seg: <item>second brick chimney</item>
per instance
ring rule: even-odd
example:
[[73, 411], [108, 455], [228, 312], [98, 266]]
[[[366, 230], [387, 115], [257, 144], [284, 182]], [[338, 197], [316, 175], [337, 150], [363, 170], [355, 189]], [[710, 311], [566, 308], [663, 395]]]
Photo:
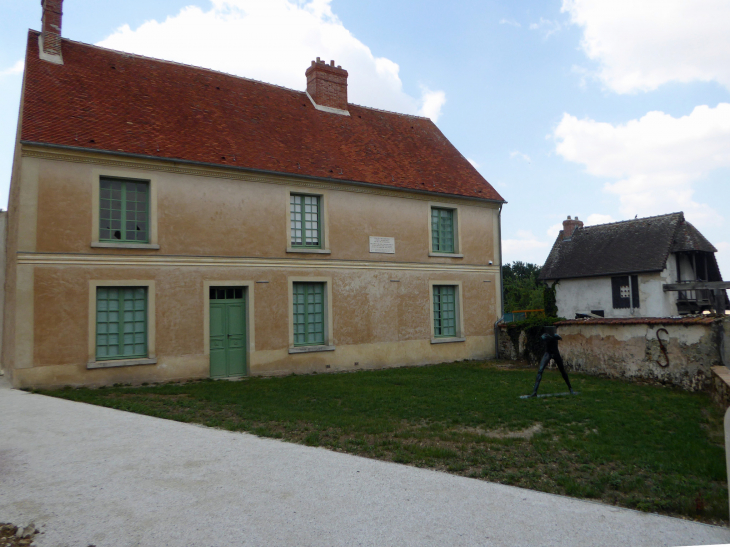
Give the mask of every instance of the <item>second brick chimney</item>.
[[61, 38], [62, 12], [63, 0], [41, 0], [42, 10], [42, 30], [39, 43], [40, 47], [39, 52], [42, 59], [62, 65]]
[[324, 61], [317, 57], [316, 61], [312, 61], [311, 66], [307, 68], [305, 73], [307, 80], [307, 92], [310, 97], [317, 107], [326, 107], [321, 110], [332, 109], [347, 112], [348, 107], [347, 94], [347, 84], [348, 72], [339, 66], [335, 66], [334, 60], [330, 61], [329, 65]]
[[577, 216], [572, 220], [570, 214], [563, 222], [563, 240], [567, 240], [571, 238], [575, 230], [583, 227], [583, 222], [579, 220]]

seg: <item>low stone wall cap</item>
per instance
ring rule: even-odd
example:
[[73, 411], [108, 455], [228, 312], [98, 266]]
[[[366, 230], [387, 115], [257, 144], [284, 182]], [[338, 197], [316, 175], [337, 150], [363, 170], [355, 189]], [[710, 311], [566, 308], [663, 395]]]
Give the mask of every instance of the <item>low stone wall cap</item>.
[[568, 320], [556, 322], [554, 326], [593, 325], [698, 325], [696, 324], [708, 325], [722, 320], [722, 318], [711, 316], [693, 316], [689, 317], [653, 317], [631, 318], [591, 318]]

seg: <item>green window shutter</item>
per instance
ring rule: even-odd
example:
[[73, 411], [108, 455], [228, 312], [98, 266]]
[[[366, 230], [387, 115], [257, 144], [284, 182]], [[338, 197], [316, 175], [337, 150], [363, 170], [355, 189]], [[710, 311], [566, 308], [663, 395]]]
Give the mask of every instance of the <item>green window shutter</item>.
[[455, 248], [454, 241], [454, 213], [453, 209], [432, 208], [431, 212], [432, 232], [432, 248], [433, 252], [453, 253]]
[[291, 194], [290, 201], [291, 246], [302, 248], [321, 248], [322, 232], [321, 200], [319, 196]]
[[108, 241], [132, 243], [149, 243], [149, 183], [136, 181], [102, 178], [100, 182], [100, 226], [99, 237], [100, 241]]
[[293, 283], [293, 318], [294, 340], [295, 346], [310, 345], [324, 345], [324, 283]]
[[96, 297], [96, 360], [108, 360], [147, 357], [147, 287], [98, 287]]
[[433, 285], [433, 292], [434, 320], [434, 331], [435, 337], [455, 337], [457, 334], [456, 311], [456, 287], [451, 285]]

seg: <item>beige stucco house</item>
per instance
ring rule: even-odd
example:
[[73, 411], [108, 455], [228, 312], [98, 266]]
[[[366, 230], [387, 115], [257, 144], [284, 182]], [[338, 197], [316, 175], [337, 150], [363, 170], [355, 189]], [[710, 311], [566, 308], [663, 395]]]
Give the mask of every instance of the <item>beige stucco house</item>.
[[195, 378], [316, 372], [412, 365], [491, 357], [495, 352], [493, 325], [500, 315], [500, 215], [503, 199], [428, 119], [348, 104], [346, 70], [317, 60], [306, 71], [306, 93], [195, 67], [132, 55], [61, 39], [61, 0], [43, 1], [43, 32], [29, 31], [23, 88], [9, 202], [2, 363], [14, 386], [96, 385]]

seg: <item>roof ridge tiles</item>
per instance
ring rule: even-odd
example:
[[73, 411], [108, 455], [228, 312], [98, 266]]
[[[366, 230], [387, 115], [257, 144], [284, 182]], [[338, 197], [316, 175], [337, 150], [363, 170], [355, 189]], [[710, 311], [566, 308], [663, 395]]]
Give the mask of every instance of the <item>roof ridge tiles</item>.
[[[275, 84], [227, 72], [206, 67], [153, 57], [128, 52], [70, 39], [63, 37], [62, 42], [69, 42], [74, 44], [130, 57], [133, 57], [149, 61], [171, 64], [185, 68], [190, 68], [227, 76], [261, 84], [305, 95], [305, 91], [298, 90]], [[30, 28], [28, 33], [34, 33], [39, 34], [41, 33]]]
[[384, 113], [420, 119], [423, 120], [433, 121], [430, 118], [413, 114], [403, 113], [381, 109], [376, 108], [357, 104], [358, 103], [348, 103], [348, 105]]
[[[184, 63], [167, 59], [163, 59], [100, 46], [66, 38], [62, 38], [62, 42], [70, 42], [79, 45], [93, 48], [150, 61], [165, 63], [188, 68], [225, 75], [230, 77], [261, 84], [300, 94], [306, 96], [306, 91], [290, 88], [280, 85], [224, 71], [201, 66]], [[429, 117], [377, 108], [350, 102], [348, 102], [348, 105], [384, 113], [426, 120], [432, 121]], [[39, 34], [41, 33], [30, 28], [28, 32]]]
[[629, 219], [618, 221], [600, 224], [590, 225], [579, 228], [584, 230], [592, 228], [596, 228], [615, 225], [648, 220], [657, 219], [665, 217], [670, 217], [676, 215], [682, 215], [683, 217], [683, 212], [678, 212], [670, 213], [659, 215], [654, 215], [654, 216]]

